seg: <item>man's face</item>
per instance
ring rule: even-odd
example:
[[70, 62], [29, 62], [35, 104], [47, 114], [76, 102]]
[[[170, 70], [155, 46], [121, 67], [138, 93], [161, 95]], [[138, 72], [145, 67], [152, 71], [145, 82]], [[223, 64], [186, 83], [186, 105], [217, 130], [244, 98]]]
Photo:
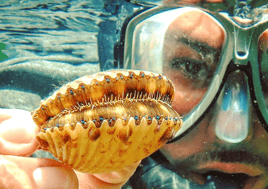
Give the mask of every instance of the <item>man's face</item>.
[[[248, 136], [242, 142], [236, 143], [231, 143], [220, 139], [215, 133], [215, 105], [211, 109], [194, 129], [177, 142], [166, 145], [160, 150], [174, 166], [180, 175], [192, 181], [201, 184], [205, 184], [207, 175], [215, 175], [219, 177], [227, 177], [233, 181], [241, 177], [243, 188], [257, 188], [259, 189], [268, 187], [268, 135], [261, 123], [260, 124], [259, 118], [250, 104], [251, 119]], [[174, 83], [176, 91], [174, 101], [172, 105], [179, 114], [183, 116], [190, 112], [200, 101], [207, 91], [212, 79], [214, 71], [218, 68], [219, 56], [226, 36], [223, 28], [206, 14], [198, 11], [192, 11], [191, 14], [185, 13], [173, 21], [167, 30], [164, 41], [163, 55], [165, 64], [163, 70], [163, 74], [170, 78]], [[259, 39], [259, 60], [263, 69], [263, 73], [266, 72], [268, 41], [268, 29]], [[237, 124], [237, 120], [233, 120], [232, 124]], [[225, 119], [219, 120], [224, 121]]]

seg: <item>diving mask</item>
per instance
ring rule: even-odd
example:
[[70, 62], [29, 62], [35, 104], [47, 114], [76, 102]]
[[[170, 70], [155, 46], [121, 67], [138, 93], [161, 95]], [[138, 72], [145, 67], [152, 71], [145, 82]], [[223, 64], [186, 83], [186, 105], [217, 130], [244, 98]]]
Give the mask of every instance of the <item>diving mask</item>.
[[[165, 75], [173, 81], [177, 95], [174, 100], [180, 108], [175, 108], [178, 112], [183, 117], [184, 123], [182, 127], [176, 135], [174, 141], [179, 139], [192, 130], [210, 109], [210, 107], [220, 98], [222, 104], [220, 110], [224, 115], [224, 111], [228, 111], [235, 115], [235, 118], [241, 120], [249, 118], [248, 106], [243, 104], [249, 104], [251, 99], [253, 106], [268, 133], [268, 51], [268, 17], [267, 4], [255, 10], [256, 15], [252, 16], [253, 12], [245, 12], [246, 8], [240, 9], [234, 16], [225, 11], [218, 11], [214, 12], [200, 8], [192, 7], [177, 7], [163, 6], [150, 9], [133, 18], [128, 24], [125, 36], [123, 68], [132, 69], [148, 70]], [[224, 135], [224, 130], [218, 128], [218, 138], [222, 137], [231, 142], [240, 142], [246, 137], [249, 123], [245, 122], [244, 126], [240, 125], [234, 136]], [[234, 101], [235, 106], [226, 105], [228, 97]], [[228, 86], [236, 76], [238, 79], [238, 83], [232, 83], [237, 87]]]

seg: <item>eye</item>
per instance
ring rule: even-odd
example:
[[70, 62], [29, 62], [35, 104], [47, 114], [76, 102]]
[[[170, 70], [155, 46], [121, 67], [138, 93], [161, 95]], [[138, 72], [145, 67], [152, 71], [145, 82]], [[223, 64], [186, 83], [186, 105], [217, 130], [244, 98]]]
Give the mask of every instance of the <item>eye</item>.
[[207, 65], [203, 61], [187, 59], [183, 58], [174, 58], [172, 62], [172, 68], [174, 68], [178, 71], [182, 72], [186, 78], [187, 77], [189, 79], [203, 79], [208, 77], [209, 75], [209, 69]]
[[186, 61], [185, 63], [186, 71], [192, 74], [192, 75], [196, 75], [201, 71], [202, 67], [202, 65], [198, 63], [194, 62]]

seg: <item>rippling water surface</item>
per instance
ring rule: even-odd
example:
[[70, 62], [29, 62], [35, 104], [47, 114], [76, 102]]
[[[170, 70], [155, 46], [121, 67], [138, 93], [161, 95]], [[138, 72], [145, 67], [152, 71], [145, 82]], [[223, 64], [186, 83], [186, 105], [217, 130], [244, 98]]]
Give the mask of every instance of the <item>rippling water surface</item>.
[[[108, 64], [113, 61], [113, 44], [118, 40], [121, 26], [125, 17], [132, 13], [134, 9], [141, 6], [121, 0], [89, 0], [91, 1], [80, 0], [0, 0], [0, 42], [6, 45], [4, 52], [9, 58], [0, 62], [0, 107], [5, 108], [16, 108], [25, 109], [30, 111], [38, 107], [40, 99], [47, 97], [56, 87], [67, 81], [73, 80], [78, 77], [100, 71], [99, 61], [103, 61]], [[151, 0], [152, 1], [134, 1], [143, 4], [154, 4], [159, 2]]]

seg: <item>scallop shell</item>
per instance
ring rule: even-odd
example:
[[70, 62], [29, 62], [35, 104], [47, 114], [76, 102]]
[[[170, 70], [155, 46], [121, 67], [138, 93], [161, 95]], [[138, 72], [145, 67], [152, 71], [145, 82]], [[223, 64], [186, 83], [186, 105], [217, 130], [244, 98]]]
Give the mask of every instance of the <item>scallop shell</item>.
[[161, 75], [143, 71], [125, 70], [110, 71], [102, 72], [89, 76], [85, 76], [67, 84], [62, 87], [46, 100], [41, 101], [40, 108], [36, 110], [31, 114], [34, 121], [40, 128], [37, 138], [41, 145], [42, 149], [49, 151], [62, 162], [70, 166], [77, 171], [88, 173], [107, 173], [113, 171], [119, 170], [148, 156], [163, 146], [167, 141], [173, 137], [176, 132], [181, 127], [182, 121], [177, 112], [172, 109], [171, 102], [174, 96], [174, 87], [170, 80]]

